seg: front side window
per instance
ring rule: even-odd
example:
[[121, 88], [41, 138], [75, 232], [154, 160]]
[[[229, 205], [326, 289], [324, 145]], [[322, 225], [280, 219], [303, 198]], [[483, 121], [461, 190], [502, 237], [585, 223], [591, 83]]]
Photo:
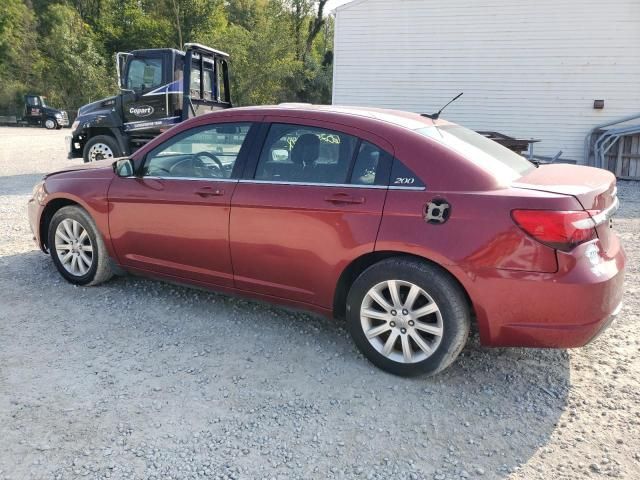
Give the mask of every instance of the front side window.
[[133, 90], [138, 90], [140, 91], [158, 87], [162, 85], [162, 60], [159, 58], [142, 59], [136, 58], [130, 62], [129, 66], [127, 82], [127, 88]]
[[287, 124], [272, 124], [260, 156], [255, 176], [256, 180], [304, 183], [316, 183], [345, 184], [349, 173], [349, 169], [358, 140], [350, 135], [330, 130], [315, 127]]
[[167, 178], [222, 179], [230, 178], [244, 142], [251, 127], [251, 123], [228, 123], [202, 127], [177, 135], [155, 149], [148, 154], [143, 170], [143, 175]]

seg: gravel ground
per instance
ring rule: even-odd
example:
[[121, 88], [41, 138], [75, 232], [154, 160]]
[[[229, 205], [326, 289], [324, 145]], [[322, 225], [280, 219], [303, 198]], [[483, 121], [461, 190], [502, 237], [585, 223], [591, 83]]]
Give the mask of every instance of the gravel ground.
[[576, 478], [640, 478], [640, 271], [640, 183], [619, 182], [622, 207], [616, 222], [629, 256], [625, 306], [620, 317], [606, 333], [586, 348], [569, 351], [482, 348], [474, 336], [454, 366], [435, 378], [401, 379], [373, 368], [357, 351], [340, 323], [261, 304], [133, 277], [119, 278], [95, 289], [74, 287], [62, 280], [48, 257], [34, 249], [26, 217], [26, 202], [32, 187], [44, 173], [80, 160], [67, 161], [63, 137], [68, 131], [51, 132], [40, 129], [0, 128], [0, 479], [134, 478], [138, 479], [289, 478], [465, 479], [470, 478], [553, 479]]

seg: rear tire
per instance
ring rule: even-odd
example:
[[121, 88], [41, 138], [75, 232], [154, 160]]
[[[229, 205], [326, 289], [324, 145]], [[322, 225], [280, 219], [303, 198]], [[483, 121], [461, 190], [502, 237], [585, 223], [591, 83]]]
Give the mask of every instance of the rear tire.
[[359, 350], [375, 365], [386, 371], [399, 376], [433, 375], [445, 369], [456, 359], [466, 343], [470, 328], [470, 309], [463, 290], [449, 273], [434, 265], [408, 258], [397, 257], [381, 261], [366, 269], [353, 283], [347, 298], [347, 320], [350, 333]]
[[108, 254], [101, 235], [91, 217], [85, 210], [78, 206], [66, 206], [57, 211], [53, 216], [49, 224], [48, 233], [48, 245], [53, 262], [60, 273], [69, 283], [88, 286], [97, 285], [110, 279], [113, 275]]
[[117, 142], [113, 137], [106, 135], [98, 135], [88, 140], [83, 149], [83, 158], [85, 163], [87, 163], [99, 160], [112, 160], [121, 155], [118, 155], [119, 150]]

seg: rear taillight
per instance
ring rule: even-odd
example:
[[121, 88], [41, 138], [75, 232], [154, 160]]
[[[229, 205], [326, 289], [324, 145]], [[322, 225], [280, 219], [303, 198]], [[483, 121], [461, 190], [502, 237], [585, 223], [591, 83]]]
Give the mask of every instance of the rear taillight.
[[569, 251], [580, 244], [596, 238], [595, 223], [588, 211], [563, 211], [541, 210], [512, 210], [512, 217], [516, 224], [526, 233], [538, 241], [558, 250]]

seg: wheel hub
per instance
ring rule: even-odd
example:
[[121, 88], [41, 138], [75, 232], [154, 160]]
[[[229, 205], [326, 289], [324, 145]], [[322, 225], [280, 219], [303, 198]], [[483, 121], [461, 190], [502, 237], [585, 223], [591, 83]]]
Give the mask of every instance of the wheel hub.
[[396, 328], [403, 329], [407, 329], [409, 326], [409, 319], [406, 318], [401, 316], [397, 316], [399, 317], [394, 317], [395, 325], [396, 323]]
[[95, 161], [114, 158], [113, 152], [109, 146], [103, 143], [97, 143], [92, 145], [89, 151], [88, 157], [90, 161]]

